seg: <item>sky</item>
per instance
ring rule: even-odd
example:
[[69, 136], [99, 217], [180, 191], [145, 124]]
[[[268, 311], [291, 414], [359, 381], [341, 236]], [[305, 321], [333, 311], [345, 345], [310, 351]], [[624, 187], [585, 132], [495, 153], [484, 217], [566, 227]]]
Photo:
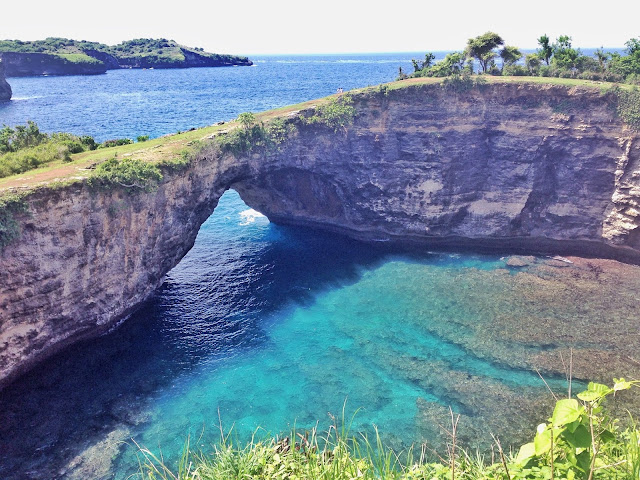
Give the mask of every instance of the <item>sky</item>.
[[210, 52], [248, 55], [255, 54], [293, 54], [438, 51], [463, 49], [468, 38], [490, 31], [499, 33], [508, 44], [524, 48], [536, 48], [536, 38], [545, 33], [552, 39], [564, 34], [572, 37], [574, 47], [623, 47], [627, 39], [640, 37], [640, 0], [611, 0], [607, 2], [590, 0], [533, 0], [526, 2], [518, 0], [473, 1], [463, 0], [394, 0], [390, 1], [364, 0], [179, 0], [171, 2], [164, 0], [109, 0], [105, 2], [88, 2], [84, 0], [39, 0], [21, 1], [7, 0], [0, 10], [0, 39], [36, 40], [54, 36], [102, 42], [111, 45], [135, 38], [167, 38], [192, 47], [201, 47]]

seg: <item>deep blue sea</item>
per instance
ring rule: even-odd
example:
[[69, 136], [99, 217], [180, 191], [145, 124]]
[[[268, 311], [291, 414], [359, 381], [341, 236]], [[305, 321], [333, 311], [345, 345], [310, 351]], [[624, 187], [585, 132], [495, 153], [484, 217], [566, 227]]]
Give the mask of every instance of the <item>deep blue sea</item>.
[[[397, 448], [426, 441], [441, 446], [439, 423], [446, 422], [449, 406], [478, 427], [501, 424], [490, 412], [499, 401], [522, 402], [546, 390], [536, 371], [508, 365], [505, 352], [541, 352], [545, 347], [482, 335], [500, 312], [508, 312], [517, 322], [555, 315], [551, 306], [517, 301], [521, 278], [499, 255], [492, 256], [402, 249], [381, 244], [365, 244], [337, 235], [309, 229], [277, 225], [244, 204], [237, 193], [229, 190], [200, 232], [194, 248], [166, 278], [159, 292], [132, 317], [105, 336], [73, 346], [49, 359], [0, 394], [0, 479], [72, 478], [80, 472], [87, 478], [126, 478], [137, 470], [135, 442], [162, 453], [170, 464], [177, 458], [188, 434], [196, 447], [208, 451], [218, 435], [219, 425], [244, 442], [255, 432], [285, 433], [292, 428], [324, 428], [345, 409], [349, 418], [357, 411], [352, 430], [371, 433], [377, 425], [385, 441]], [[111, 71], [102, 76], [10, 78], [15, 100], [0, 105], [0, 124], [14, 125], [33, 119], [46, 131], [69, 131], [104, 139], [145, 134], [153, 137], [233, 118], [243, 111], [260, 111], [331, 94], [338, 88], [351, 89], [393, 80], [400, 65], [410, 71], [410, 59], [421, 54], [388, 54], [339, 56], [255, 57], [255, 67]], [[470, 432], [467, 442], [472, 446], [490, 442], [487, 430], [485, 440]], [[552, 388], [564, 389], [564, 378], [548, 378]], [[536, 425], [524, 417], [517, 429]], [[514, 420], [504, 419], [505, 432]]]

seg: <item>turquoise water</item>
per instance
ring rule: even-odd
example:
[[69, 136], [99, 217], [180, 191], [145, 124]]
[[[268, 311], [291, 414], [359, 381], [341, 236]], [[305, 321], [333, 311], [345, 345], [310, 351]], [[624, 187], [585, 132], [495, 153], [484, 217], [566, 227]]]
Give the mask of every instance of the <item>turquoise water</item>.
[[[247, 441], [260, 426], [260, 434], [285, 434], [293, 427], [326, 429], [332, 422], [331, 415], [340, 418], [344, 404], [348, 419], [355, 413], [352, 431], [372, 434], [374, 424], [381, 431], [385, 442], [399, 449], [421, 441], [443, 449], [443, 436], [438, 425], [447, 422], [449, 405], [470, 425], [462, 429], [461, 439], [470, 446], [485, 448], [490, 439], [487, 431], [500, 432], [517, 444], [541, 416], [542, 407], [530, 401], [531, 395], [549, 397], [539, 376], [531, 369], [513, 368], [499, 359], [472, 351], [476, 341], [482, 353], [483, 328], [465, 328], [491, 323], [496, 309], [508, 311], [514, 307], [497, 292], [489, 307], [476, 302], [476, 280], [491, 287], [494, 275], [503, 282], [513, 276], [500, 257], [404, 250], [382, 244], [365, 244], [320, 231], [275, 225], [244, 204], [236, 192], [226, 192], [211, 218], [203, 225], [193, 249], [169, 275], [154, 299], [111, 334], [73, 347], [46, 362], [3, 392], [0, 402], [0, 446], [6, 454], [0, 466], [3, 478], [43, 478], [42, 472], [69, 472], [69, 464], [95, 472], [97, 464], [108, 472], [103, 478], [125, 478], [136, 471], [137, 462], [132, 440], [162, 454], [170, 463], [179, 455], [188, 435], [205, 451], [219, 438], [219, 422], [240, 441]], [[507, 399], [513, 407], [531, 409], [523, 418], [506, 420], [497, 406]], [[499, 347], [520, 354], [520, 345], [507, 339]], [[546, 379], [559, 392], [566, 388], [564, 379]]]
[[[318, 424], [326, 429], [332, 421], [331, 415], [341, 419], [343, 405], [349, 418], [357, 411], [352, 426], [353, 432], [372, 433], [373, 424], [378, 427], [385, 440], [397, 448], [407, 448], [411, 443], [429, 441], [438, 444], [436, 428], [424, 429], [419, 404], [427, 403], [467, 415], [480, 425], [486, 420], [476, 412], [468, 399], [462, 402], [448, 391], [456, 389], [452, 375], [462, 373], [487, 389], [484, 402], [491, 402], [496, 393], [491, 388], [516, 392], [528, 387], [543, 395], [545, 386], [536, 372], [511, 368], [476, 356], [457, 343], [455, 329], [448, 337], [436, 332], [436, 324], [441, 323], [442, 306], [430, 302], [441, 278], [462, 275], [469, 271], [491, 271], [505, 268], [505, 262], [498, 257], [437, 253], [416, 255], [381, 248], [361, 265], [355, 264], [349, 277], [330, 281], [329, 285], [313, 286], [313, 272], [302, 284], [290, 283], [283, 277], [275, 287], [305, 290], [281, 303], [274, 309], [256, 307], [262, 310], [248, 348], [235, 348], [222, 358], [214, 357], [207, 359], [186, 374], [177, 376], [151, 398], [145, 408], [148, 421], [135, 431], [134, 440], [151, 448], [160, 445], [165, 458], [177, 458], [188, 435], [199, 440], [200, 447], [207, 449], [219, 436], [219, 418], [225, 431], [232, 429], [237, 440], [248, 441], [259, 427], [259, 434], [285, 434], [293, 428], [309, 429]], [[194, 250], [169, 277], [169, 284], [197, 266], [205, 248], [213, 249], [221, 235], [227, 245], [239, 240], [250, 250], [266, 248], [274, 241], [315, 257], [314, 262], [322, 262], [324, 256], [342, 251], [331, 252], [332, 237], [322, 235], [304, 246], [296, 245], [299, 240], [285, 228], [270, 224], [266, 218], [247, 208], [235, 192], [228, 192], [222, 199], [217, 211], [203, 227]], [[132, 471], [127, 465], [136, 465], [133, 455], [137, 449], [130, 449], [119, 458], [119, 470], [123, 478]], [[437, 366], [425, 385], [425, 373], [416, 369], [416, 363]], [[547, 379], [557, 390], [567, 387], [563, 379]], [[464, 304], [465, 291], [450, 291], [451, 297]], [[369, 249], [368, 245], [348, 242], [350, 250]], [[436, 381], [451, 386], [430, 388], [427, 384]], [[320, 235], [313, 231], [304, 231], [304, 235]], [[474, 445], [480, 445], [483, 439], [474, 439]], [[465, 313], [451, 311], [452, 317]]]

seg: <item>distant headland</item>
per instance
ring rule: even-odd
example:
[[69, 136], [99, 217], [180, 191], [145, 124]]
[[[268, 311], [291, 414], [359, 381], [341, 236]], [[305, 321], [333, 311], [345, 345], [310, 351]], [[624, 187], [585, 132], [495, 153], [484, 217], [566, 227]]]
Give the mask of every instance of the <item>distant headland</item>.
[[182, 46], [173, 40], [161, 39], [137, 39], [126, 41], [114, 46], [110, 46], [96, 42], [80, 41], [63, 38], [50, 37], [44, 40], [31, 41], [9, 40], [0, 40], [0, 59], [4, 65], [6, 77], [45, 75], [82, 75], [101, 74], [109, 70], [124, 68], [152, 68], [156, 69], [233, 66], [249, 66], [254, 63], [246, 57], [224, 54], [207, 53], [202, 48]]

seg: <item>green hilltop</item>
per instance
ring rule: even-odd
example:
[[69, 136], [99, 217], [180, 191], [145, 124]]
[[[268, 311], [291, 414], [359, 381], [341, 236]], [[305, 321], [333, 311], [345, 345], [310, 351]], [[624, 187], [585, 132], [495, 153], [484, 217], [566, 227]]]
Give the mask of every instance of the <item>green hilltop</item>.
[[[10, 40], [0, 40], [0, 57], [5, 63], [7, 76], [54, 74], [101, 73], [109, 69], [128, 68], [178, 68], [247, 65], [253, 65], [247, 57], [205, 52], [203, 48], [180, 45], [175, 40], [144, 38], [129, 40], [113, 46], [91, 41], [52, 37], [43, 40], [32, 41]], [[86, 68], [86, 73], [73, 68], [80, 65]]]

